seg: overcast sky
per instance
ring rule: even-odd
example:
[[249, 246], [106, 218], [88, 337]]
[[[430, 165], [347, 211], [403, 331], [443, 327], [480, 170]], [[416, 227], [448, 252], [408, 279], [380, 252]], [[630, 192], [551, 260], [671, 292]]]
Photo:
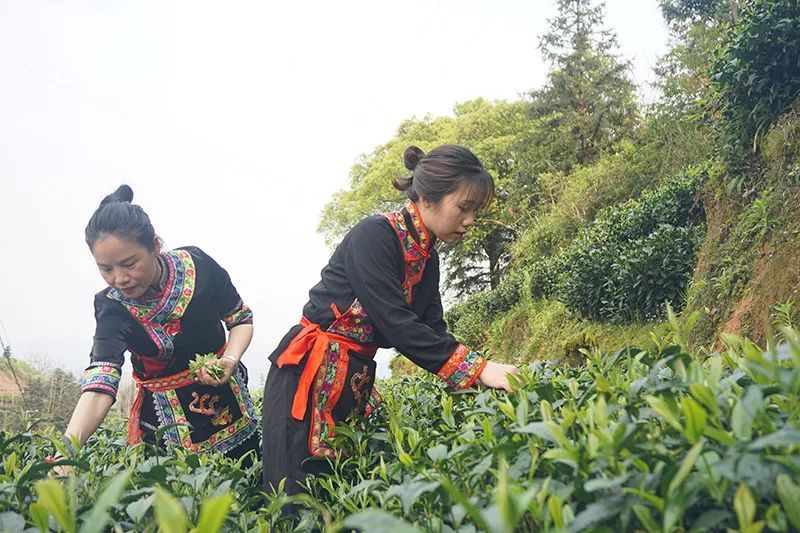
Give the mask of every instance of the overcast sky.
[[[0, 316], [16, 356], [25, 359], [46, 353], [53, 363], [77, 374], [86, 366], [94, 328], [93, 294], [105, 287], [83, 239], [83, 229], [100, 200], [122, 183], [129, 183], [169, 248], [190, 244], [200, 246], [228, 270], [245, 301], [255, 310], [255, 338], [244, 360], [257, 379], [266, 372], [268, 355], [298, 316], [330, 253], [316, 230], [322, 208], [334, 192], [348, 185], [348, 173], [357, 156], [389, 140], [402, 120], [415, 116], [451, 114], [454, 104], [473, 98], [512, 99], [543, 84], [547, 70], [538, 51], [538, 38], [555, 12], [555, 2], [536, 0], [275, 1], [187, 2], [158, 1], [0, 0]], [[642, 87], [654, 78], [651, 68], [667, 48], [668, 36], [655, 0], [608, 0], [607, 25], [617, 33], [622, 55], [633, 62], [633, 79]], [[381, 374], [386, 374], [387, 353], [379, 354]]]

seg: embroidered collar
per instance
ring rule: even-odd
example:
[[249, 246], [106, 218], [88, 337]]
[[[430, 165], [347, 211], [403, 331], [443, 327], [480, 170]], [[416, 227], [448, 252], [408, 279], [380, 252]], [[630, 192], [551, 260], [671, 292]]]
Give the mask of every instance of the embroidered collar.
[[189, 253], [184, 250], [174, 250], [163, 254], [165, 260], [167, 277], [164, 288], [157, 294], [149, 293], [139, 298], [128, 298], [116, 289], [112, 289], [107, 293], [107, 297], [120, 302], [136, 317], [141, 321], [163, 324], [174, 314], [181, 317], [194, 292], [195, 282], [195, 276], [194, 263]]
[[406, 302], [410, 304], [413, 298], [413, 287], [422, 279], [427, 260], [430, 256], [430, 251], [435, 241], [430, 235], [422, 220], [417, 207], [413, 202], [409, 201], [402, 210], [383, 214], [393, 228], [401, 244], [405, 266], [405, 278], [402, 284], [402, 288]]
[[157, 294], [148, 294], [140, 298], [128, 298], [116, 289], [109, 289], [107, 297], [120, 302], [146, 330], [158, 349], [159, 358], [168, 358], [173, 354], [173, 338], [181, 329], [180, 320], [193, 297], [196, 283], [195, 265], [191, 256], [186, 250], [179, 249], [163, 253], [167, 276], [164, 288]]
[[435, 236], [431, 236], [424, 222], [417, 206], [413, 201], [408, 200], [401, 212], [409, 219], [411, 223], [410, 227], [412, 230], [410, 232], [415, 242], [419, 247], [424, 256], [428, 256], [432, 247], [434, 246], [436, 241]]

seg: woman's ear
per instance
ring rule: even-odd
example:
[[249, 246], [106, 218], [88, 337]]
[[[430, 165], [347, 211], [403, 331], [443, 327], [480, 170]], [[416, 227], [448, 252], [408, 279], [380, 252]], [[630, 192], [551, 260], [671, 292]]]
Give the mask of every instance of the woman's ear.
[[161, 251], [161, 241], [159, 237], [158, 236], [154, 236], [154, 252], [157, 256]]

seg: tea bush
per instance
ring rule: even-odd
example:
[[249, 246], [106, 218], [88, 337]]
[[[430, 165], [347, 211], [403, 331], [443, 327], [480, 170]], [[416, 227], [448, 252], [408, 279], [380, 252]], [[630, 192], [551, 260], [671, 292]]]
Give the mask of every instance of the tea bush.
[[[723, 351], [690, 350], [685, 341], [692, 317], [683, 326], [670, 314], [671, 331], [649, 350], [630, 347], [612, 354], [586, 353], [587, 363], [581, 367], [561, 367], [541, 360], [524, 369], [512, 394], [486, 390], [453, 394], [432, 376], [418, 376], [382, 383], [385, 403], [371, 421], [358, 420], [338, 427], [334, 444], [341, 455], [330, 473], [308, 480], [309, 494], [292, 498], [261, 493], [258, 466], [248, 468], [220, 456], [202, 456], [176, 451], [166, 458], [143, 446], [126, 446], [123, 420], [105, 425], [80, 452], [73, 452], [52, 434], [0, 434], [0, 528], [6, 531], [236, 531], [350, 530], [381, 531], [726, 531], [792, 531], [800, 528], [800, 343], [793, 330], [782, 331], [784, 341], [762, 350], [743, 338], [728, 337]], [[69, 477], [47, 477], [55, 464], [73, 465]], [[52, 464], [45, 459], [57, 449], [69, 458]], [[280, 512], [291, 502], [294, 513]]]
[[494, 318], [512, 309], [522, 298], [523, 285], [524, 281], [520, 274], [508, 276], [503, 280], [497, 289], [478, 293], [472, 295], [464, 301], [454, 305], [445, 313], [445, 318], [453, 334], [470, 346], [482, 346], [489, 326]]
[[[488, 391], [451, 395], [431, 378], [407, 378], [390, 385], [379, 424], [341, 427], [338, 446], [346, 458], [338, 463], [333, 474], [310, 483], [311, 492], [329, 509], [332, 522], [367, 529], [382, 524], [396, 531], [616, 531], [637, 529], [647, 531], [762, 531], [788, 531], [800, 526], [798, 508], [800, 457], [800, 346], [794, 333], [788, 342], [763, 351], [745, 340], [729, 336], [727, 349], [720, 353], [690, 352], [678, 335], [652, 352], [629, 348], [610, 355], [590, 354], [584, 368], [561, 368], [539, 361], [523, 372], [517, 392], [506, 394]], [[318, 513], [309, 509], [307, 518]]]
[[683, 294], [694, 267], [696, 251], [702, 236], [703, 208], [697, 200], [697, 192], [704, 176], [703, 170], [696, 170], [645, 193], [639, 198], [601, 211], [593, 223], [579, 233], [578, 237], [555, 255], [530, 269], [530, 287], [532, 296], [557, 298], [587, 318], [610, 321], [650, 320], [664, 315], [664, 303], [668, 302], [677, 308], [681, 307]]

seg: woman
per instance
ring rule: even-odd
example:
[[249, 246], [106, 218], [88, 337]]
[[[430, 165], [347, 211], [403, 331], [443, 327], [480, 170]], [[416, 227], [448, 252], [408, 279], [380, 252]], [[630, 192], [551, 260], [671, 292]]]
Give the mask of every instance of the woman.
[[[129, 351], [137, 390], [130, 414], [127, 440], [132, 444], [144, 441], [156, 444], [156, 433], [166, 425], [160, 444], [183, 447], [192, 452], [221, 451], [236, 459], [253, 449], [253, 460], [258, 452], [257, 422], [246, 384], [248, 374], [239, 361], [253, 337], [252, 312], [242, 301], [226, 271], [198, 247], [186, 247], [164, 252], [148, 216], [140, 206], [131, 204], [134, 192], [124, 184], [103, 200], [86, 227], [86, 241], [108, 287], [94, 296], [96, 331], [89, 364], [82, 378], [82, 393], [65, 432], [83, 444], [102, 422], [116, 398], [125, 351]], [[225, 375], [216, 380], [205, 367], [194, 375], [189, 371], [189, 363], [197, 354], [216, 353]], [[223, 322], [229, 331], [227, 342]]]
[[264, 484], [268, 491], [277, 489], [281, 480], [286, 478], [284, 489], [289, 495], [301, 491], [305, 475], [317, 468], [318, 461], [306, 459], [335, 456], [325, 441], [336, 423], [354, 413], [369, 415], [380, 398], [373, 388], [376, 365], [373, 358], [378, 347], [393, 347], [423, 368], [434, 373], [455, 390], [471, 387], [474, 383], [509, 390], [508, 374], [518, 371], [514, 366], [490, 362], [458, 342], [446, 329], [439, 290], [439, 258], [434, 246], [439, 240], [451, 244], [462, 239], [482, 207], [489, 203], [494, 191], [493, 180], [475, 155], [460, 146], [444, 145], [425, 155], [418, 147], [408, 147], [403, 161], [412, 174], [394, 183], [409, 199], [402, 211], [365, 218], [346, 235], [321, 273], [321, 281], [311, 289], [300, 324], [293, 326], [270, 357], [272, 365], [265, 384], [263, 442]]

